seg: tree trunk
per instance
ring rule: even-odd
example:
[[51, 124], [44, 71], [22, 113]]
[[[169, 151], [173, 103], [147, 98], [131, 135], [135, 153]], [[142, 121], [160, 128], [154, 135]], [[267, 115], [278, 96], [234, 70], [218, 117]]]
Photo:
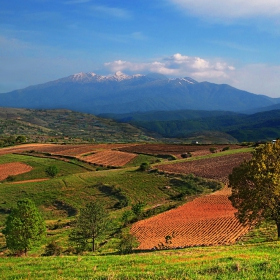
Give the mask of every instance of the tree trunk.
[[277, 227], [277, 235], [279, 241], [280, 239], [280, 222], [278, 222], [276, 223]]
[[95, 239], [96, 238], [92, 237], [92, 250], [94, 253], [95, 249]]

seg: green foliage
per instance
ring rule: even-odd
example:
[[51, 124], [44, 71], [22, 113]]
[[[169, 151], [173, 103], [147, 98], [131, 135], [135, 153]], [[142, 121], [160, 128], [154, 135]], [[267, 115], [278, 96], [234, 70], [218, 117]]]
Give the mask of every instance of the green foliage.
[[121, 236], [121, 240], [118, 247], [118, 252], [121, 254], [131, 254], [133, 252], [133, 248], [137, 247], [139, 244], [139, 243], [136, 238], [136, 237], [131, 234], [127, 233]]
[[130, 210], [125, 210], [127, 211], [124, 211], [121, 217], [121, 220], [124, 224], [124, 226], [127, 226], [131, 220], [133, 216], [134, 213]]
[[21, 135], [16, 138], [16, 143], [25, 143], [27, 139], [26, 140], [26, 136]]
[[143, 215], [143, 210], [146, 205], [146, 203], [142, 201], [140, 201], [132, 205], [132, 211], [138, 219], [141, 218], [142, 213]]
[[217, 150], [218, 149], [214, 147], [210, 147], [209, 149], [211, 153], [215, 153]]
[[251, 160], [243, 162], [239, 167], [234, 168], [232, 173], [229, 177], [229, 182], [232, 192], [230, 199], [234, 207], [238, 208], [238, 213], [237, 215], [240, 221], [245, 224], [250, 223], [252, 224], [261, 222], [263, 219], [267, 220], [271, 220], [276, 223], [278, 230], [278, 238], [280, 238], [280, 163], [279, 159], [280, 155], [280, 141], [278, 140], [275, 144], [269, 143], [259, 146], [255, 151]]
[[87, 203], [86, 207], [81, 209], [79, 217], [77, 219], [75, 227], [71, 233], [70, 237], [70, 241], [74, 243], [77, 247], [78, 251], [84, 251], [88, 249], [88, 244], [91, 244], [91, 250], [95, 252], [96, 246], [96, 239], [100, 237], [105, 235], [108, 230], [110, 223], [109, 214], [101, 203], [97, 201]]
[[26, 256], [28, 250], [41, 244], [45, 237], [46, 233], [46, 229], [44, 221], [42, 217], [38, 211], [35, 205], [31, 200], [27, 199], [19, 200], [16, 207], [15, 207], [7, 218], [3, 232], [5, 236], [7, 246], [10, 250], [19, 254], [25, 253]]
[[52, 165], [48, 167], [47, 166], [46, 171], [45, 169], [47, 175], [51, 177], [55, 177], [58, 173], [58, 169], [56, 165]]
[[59, 256], [62, 252], [62, 248], [57, 242], [53, 241], [52, 241], [46, 245], [44, 254], [42, 255], [47, 256]]
[[150, 164], [148, 162], [144, 162], [143, 164], [142, 162], [139, 168], [140, 171], [146, 171], [150, 169]]

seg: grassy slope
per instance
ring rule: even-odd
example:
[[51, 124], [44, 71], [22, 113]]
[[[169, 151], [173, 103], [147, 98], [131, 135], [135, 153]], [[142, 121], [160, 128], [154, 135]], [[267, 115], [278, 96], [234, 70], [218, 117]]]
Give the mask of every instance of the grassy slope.
[[254, 245], [240, 245], [198, 248], [192, 248], [181, 250], [173, 250], [144, 253], [120, 256], [115, 255], [97, 256], [70, 256], [66, 257], [16, 258], [0, 258], [0, 274], [6, 279], [204, 279], [277, 279], [280, 267], [279, 259], [280, 249], [280, 243], [277, 242]]

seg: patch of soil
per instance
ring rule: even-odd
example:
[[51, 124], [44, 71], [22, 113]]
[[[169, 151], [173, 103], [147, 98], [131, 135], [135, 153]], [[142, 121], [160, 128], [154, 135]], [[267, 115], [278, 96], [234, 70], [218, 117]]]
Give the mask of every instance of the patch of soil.
[[26, 164], [19, 162], [14, 162], [12, 163], [0, 164], [0, 180], [4, 180], [9, 176], [17, 175], [19, 174], [26, 173], [32, 170], [32, 167]]

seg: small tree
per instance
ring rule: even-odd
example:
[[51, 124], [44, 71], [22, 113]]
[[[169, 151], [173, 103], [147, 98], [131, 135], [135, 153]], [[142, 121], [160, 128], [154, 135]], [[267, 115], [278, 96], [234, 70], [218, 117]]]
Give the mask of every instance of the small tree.
[[133, 216], [133, 212], [131, 210], [128, 210], [124, 211], [122, 215], [121, 220], [124, 224], [124, 226], [127, 226], [131, 220], [132, 216]]
[[278, 140], [275, 144], [269, 143], [258, 147], [253, 154], [252, 159], [243, 163], [238, 167], [234, 168], [231, 175], [229, 177], [229, 184], [232, 189], [232, 194], [230, 199], [234, 207], [238, 209], [237, 217], [243, 224], [253, 224], [261, 222], [263, 220], [270, 220], [276, 223], [278, 231], [278, 238], [280, 238], [280, 141]]
[[148, 162], [144, 162], [143, 164], [142, 162], [139, 168], [140, 171], [146, 171], [150, 169], [150, 164]]
[[138, 219], [139, 218], [140, 218], [143, 213], [143, 210], [146, 204], [145, 203], [140, 201], [141, 202], [137, 202], [137, 203], [132, 205], [132, 211]]
[[121, 254], [128, 254], [133, 252], [133, 248], [137, 247], [139, 244], [139, 243], [136, 238], [136, 237], [131, 234], [127, 233], [121, 236], [121, 240], [118, 247], [120, 255]]
[[56, 165], [50, 165], [52, 166], [48, 166], [45, 171], [47, 175], [51, 177], [55, 177], [57, 175], [58, 171], [58, 169]]
[[16, 143], [25, 143], [26, 141], [26, 136], [21, 135], [16, 138]]
[[6, 240], [7, 247], [11, 250], [18, 253], [27, 255], [27, 251], [32, 248], [40, 245], [45, 238], [46, 234], [46, 230], [45, 223], [42, 217], [38, 211], [35, 205], [30, 199], [24, 199], [17, 202], [17, 206], [13, 209], [11, 213], [7, 218], [3, 232], [5, 236]]
[[95, 252], [96, 246], [96, 239], [104, 235], [107, 231], [109, 227], [109, 215], [103, 205], [99, 202], [95, 201], [96, 202], [91, 202], [85, 206], [87, 207], [81, 209], [79, 217], [77, 218], [76, 225], [74, 229], [70, 235], [70, 241], [74, 242], [79, 250], [83, 251], [87, 249], [87, 245], [91, 243], [91, 250]]

